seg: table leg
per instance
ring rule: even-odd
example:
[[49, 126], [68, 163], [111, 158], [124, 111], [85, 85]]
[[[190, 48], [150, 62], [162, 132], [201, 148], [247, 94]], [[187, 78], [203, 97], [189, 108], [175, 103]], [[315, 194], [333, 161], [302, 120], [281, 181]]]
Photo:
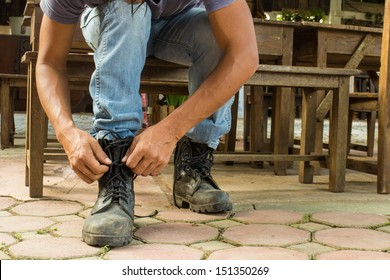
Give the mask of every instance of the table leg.
[[[300, 155], [310, 155], [314, 151], [315, 147], [315, 132], [316, 122], [315, 118], [316, 110], [316, 92], [310, 89], [305, 89], [302, 96], [302, 103], [301, 134], [300, 151]], [[299, 181], [302, 183], [313, 183], [314, 169], [310, 162], [305, 161], [299, 163]]]
[[344, 109], [349, 107], [349, 78], [342, 77], [344, 78], [340, 78], [340, 84], [338, 90], [334, 90], [330, 121], [329, 154], [329, 189], [333, 192], [343, 192], [345, 187], [346, 162], [347, 158], [347, 149], [348, 141], [347, 143], [348, 117], [348, 110]]
[[[289, 154], [290, 137], [290, 129], [289, 129], [291, 113], [290, 111], [291, 107], [291, 96], [292, 92], [290, 88], [278, 88], [276, 94], [275, 117], [275, 129], [274, 138], [274, 154]], [[274, 163], [274, 171], [276, 175], [286, 175], [289, 163], [285, 161], [280, 161]]]

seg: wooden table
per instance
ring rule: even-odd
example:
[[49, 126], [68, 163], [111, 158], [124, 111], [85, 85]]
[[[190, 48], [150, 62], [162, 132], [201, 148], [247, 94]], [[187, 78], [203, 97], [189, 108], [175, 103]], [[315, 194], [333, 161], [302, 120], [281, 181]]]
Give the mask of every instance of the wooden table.
[[7, 148], [11, 145], [13, 145], [13, 138], [15, 129], [14, 122], [14, 113], [13, 98], [11, 88], [26, 88], [27, 84], [27, 76], [19, 74], [0, 74], [0, 91], [1, 123], [1, 149]]
[[[369, 75], [377, 88], [379, 88], [379, 79], [377, 73], [380, 68], [381, 49], [382, 41], [382, 29], [378, 28], [344, 25], [333, 25], [307, 22], [302, 24], [294, 30], [294, 64], [297, 65], [325, 67], [337, 67], [351, 69], [360, 69], [366, 71]], [[332, 97], [332, 92], [319, 91], [316, 96], [317, 102], [317, 120], [316, 152], [322, 151], [323, 147], [323, 121], [329, 109]], [[350, 160], [351, 163], [350, 168], [365, 171], [364, 165], [360, 164], [355, 166]], [[378, 193], [386, 193], [390, 192], [390, 187], [386, 190], [378, 186]], [[372, 166], [368, 166], [366, 170], [372, 170]]]
[[[272, 129], [271, 144], [266, 144], [266, 126], [268, 110], [265, 100], [265, 96], [264, 87], [258, 85], [247, 88], [250, 92], [248, 102], [251, 106], [246, 106], [244, 112], [244, 145], [248, 145], [251, 152], [262, 152], [271, 151], [275, 154], [282, 154], [287, 155], [289, 152], [289, 148], [293, 146], [293, 132], [291, 120], [291, 116], [293, 109], [292, 99], [294, 98], [291, 88], [281, 87], [276, 88], [273, 105]], [[293, 62], [293, 51], [294, 29], [301, 24], [298, 23], [253, 19], [256, 35], [259, 56], [261, 64], [270, 64], [291, 66]], [[274, 162], [274, 172], [278, 175], [285, 175], [288, 166], [288, 162], [280, 161]], [[252, 107], [258, 108], [256, 111]], [[249, 137], [249, 142], [245, 137]]]

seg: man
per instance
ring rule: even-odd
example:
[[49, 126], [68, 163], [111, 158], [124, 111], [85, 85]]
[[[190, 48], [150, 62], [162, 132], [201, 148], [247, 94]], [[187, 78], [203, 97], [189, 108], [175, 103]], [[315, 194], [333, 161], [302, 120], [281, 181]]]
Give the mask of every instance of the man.
[[[205, 213], [228, 211], [233, 208], [227, 193], [221, 190], [209, 173], [213, 162], [212, 152], [217, 147], [220, 137], [229, 131], [231, 124], [230, 107], [235, 93], [254, 72], [258, 63], [257, 47], [251, 14], [245, 0], [150, 0], [142, 1], [120, 0], [41, 0], [41, 6], [44, 13], [40, 33], [40, 46], [37, 65], [37, 81], [38, 93], [43, 107], [55, 130], [57, 138], [64, 148], [73, 169], [81, 179], [90, 184], [99, 179], [99, 194], [90, 216], [86, 219], [83, 229], [83, 239], [87, 244], [101, 246], [121, 246], [131, 242], [134, 213], [133, 175], [156, 176], [165, 167], [175, 148], [174, 193], [175, 204], [179, 207], [188, 207], [194, 211]], [[165, 60], [190, 66], [189, 75], [189, 98], [169, 116], [140, 133], [142, 113], [139, 90], [141, 73], [147, 56], [152, 56]], [[94, 58], [96, 68], [91, 78], [90, 91], [93, 100], [94, 120], [91, 134], [77, 128], [71, 116], [66, 70], [66, 62], [76, 24], [86, 6], [95, 7], [86, 11], [82, 19], [83, 32], [91, 47], [95, 49]]]

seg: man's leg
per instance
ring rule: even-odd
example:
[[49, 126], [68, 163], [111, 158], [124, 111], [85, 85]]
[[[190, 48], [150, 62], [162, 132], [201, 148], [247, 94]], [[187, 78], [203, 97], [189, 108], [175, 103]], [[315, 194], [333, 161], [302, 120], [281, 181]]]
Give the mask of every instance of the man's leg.
[[[212, 177], [210, 171], [213, 161], [212, 153], [217, 146], [222, 135], [228, 132], [231, 126], [231, 114], [230, 109], [233, 98], [211, 116], [189, 131], [178, 143], [175, 153], [174, 196], [175, 204], [179, 207], [188, 207], [193, 211], [206, 213], [227, 211], [232, 209], [232, 205], [226, 192], [222, 191]], [[192, 94], [214, 69], [219, 62], [223, 55], [213, 36], [206, 12], [202, 9], [192, 9], [169, 19], [154, 21], [152, 23], [151, 39], [149, 43], [149, 54], [161, 59], [190, 66], [189, 73], [189, 93]]]
[[97, 8], [99, 12], [97, 17], [86, 19], [85, 22], [99, 27], [99, 30], [88, 30], [88, 26], [84, 27], [85, 36], [99, 34], [98, 40], [93, 40], [96, 49], [94, 57], [96, 68], [91, 80], [90, 89], [94, 104], [94, 115], [93, 134], [105, 152], [112, 162], [107, 173], [99, 181], [99, 194], [90, 216], [86, 219], [83, 229], [83, 239], [87, 244], [101, 246], [109, 245], [113, 247], [126, 245], [131, 241], [133, 236], [134, 202], [133, 173], [121, 160], [132, 142], [134, 135], [141, 127], [141, 98], [139, 93], [140, 77], [144, 65], [146, 54], [146, 46], [149, 38], [151, 17], [149, 7], [145, 4], [132, 6], [125, 1], [115, 0]]
[[141, 128], [142, 112], [142, 106], [140, 92], [139, 94], [141, 73], [145, 63], [147, 43], [150, 35], [151, 15], [149, 7], [145, 4], [137, 5], [132, 5], [123, 0], [114, 0], [109, 2], [100, 8], [100, 35], [97, 48], [94, 57], [96, 68], [92, 76], [90, 86], [90, 90], [94, 103], [93, 107], [94, 113], [93, 133], [98, 139], [108, 131], [114, 131], [123, 137], [132, 136]]

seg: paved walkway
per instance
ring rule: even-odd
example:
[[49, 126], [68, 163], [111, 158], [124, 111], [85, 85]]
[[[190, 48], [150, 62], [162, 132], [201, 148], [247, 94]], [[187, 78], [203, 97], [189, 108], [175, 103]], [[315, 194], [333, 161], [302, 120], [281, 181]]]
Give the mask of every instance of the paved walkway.
[[23, 185], [24, 175], [23, 147], [0, 152], [0, 259], [194, 259], [280, 259], [284, 260], [331, 259], [390, 259], [390, 212], [389, 195], [376, 195], [374, 177], [356, 173], [348, 174], [347, 192], [342, 194], [329, 193], [326, 189], [326, 176], [319, 176], [319, 182], [309, 185], [298, 184], [296, 175], [277, 177], [272, 174], [271, 169], [259, 170], [243, 165], [230, 166], [216, 165], [215, 176], [230, 194], [234, 202], [233, 212], [214, 215], [204, 215], [173, 207], [171, 203], [170, 182], [172, 167], [168, 167], [164, 173], [156, 178], [140, 177], [136, 178], [136, 215], [146, 215], [158, 209], [158, 214], [152, 218], [139, 218], [135, 220], [135, 238], [131, 245], [120, 248], [99, 248], [88, 246], [81, 241], [81, 231], [84, 218], [88, 216], [96, 196], [96, 184], [88, 185], [78, 179], [65, 163], [48, 164], [45, 169], [44, 199], [29, 199], [27, 188]]
[[328, 175], [326, 170], [316, 177], [313, 184], [299, 184], [296, 168], [290, 168], [288, 176], [274, 176], [272, 167], [266, 164], [264, 169], [256, 169], [247, 164], [228, 165], [216, 164], [213, 174], [224, 190], [228, 191], [234, 203], [233, 212], [213, 215], [203, 215], [172, 206], [172, 165], [168, 166], [161, 175], [154, 177], [138, 177], [135, 182], [136, 204], [135, 214], [146, 215], [158, 209], [158, 214], [153, 217], [135, 219], [135, 240], [128, 246], [119, 248], [91, 247], [81, 241], [81, 231], [84, 219], [88, 216], [97, 194], [97, 184], [88, 185], [80, 181], [65, 162], [50, 163], [45, 166], [44, 199], [31, 199], [24, 184], [24, 147], [22, 141], [18, 141], [16, 147], [0, 151], [0, 259], [94, 259], [129, 260], [133, 259], [220, 260], [264, 259], [269, 260], [358, 260], [390, 260], [390, 195], [380, 195], [376, 193], [376, 177], [348, 170], [346, 191], [342, 193], [332, 193], [327, 190]]

